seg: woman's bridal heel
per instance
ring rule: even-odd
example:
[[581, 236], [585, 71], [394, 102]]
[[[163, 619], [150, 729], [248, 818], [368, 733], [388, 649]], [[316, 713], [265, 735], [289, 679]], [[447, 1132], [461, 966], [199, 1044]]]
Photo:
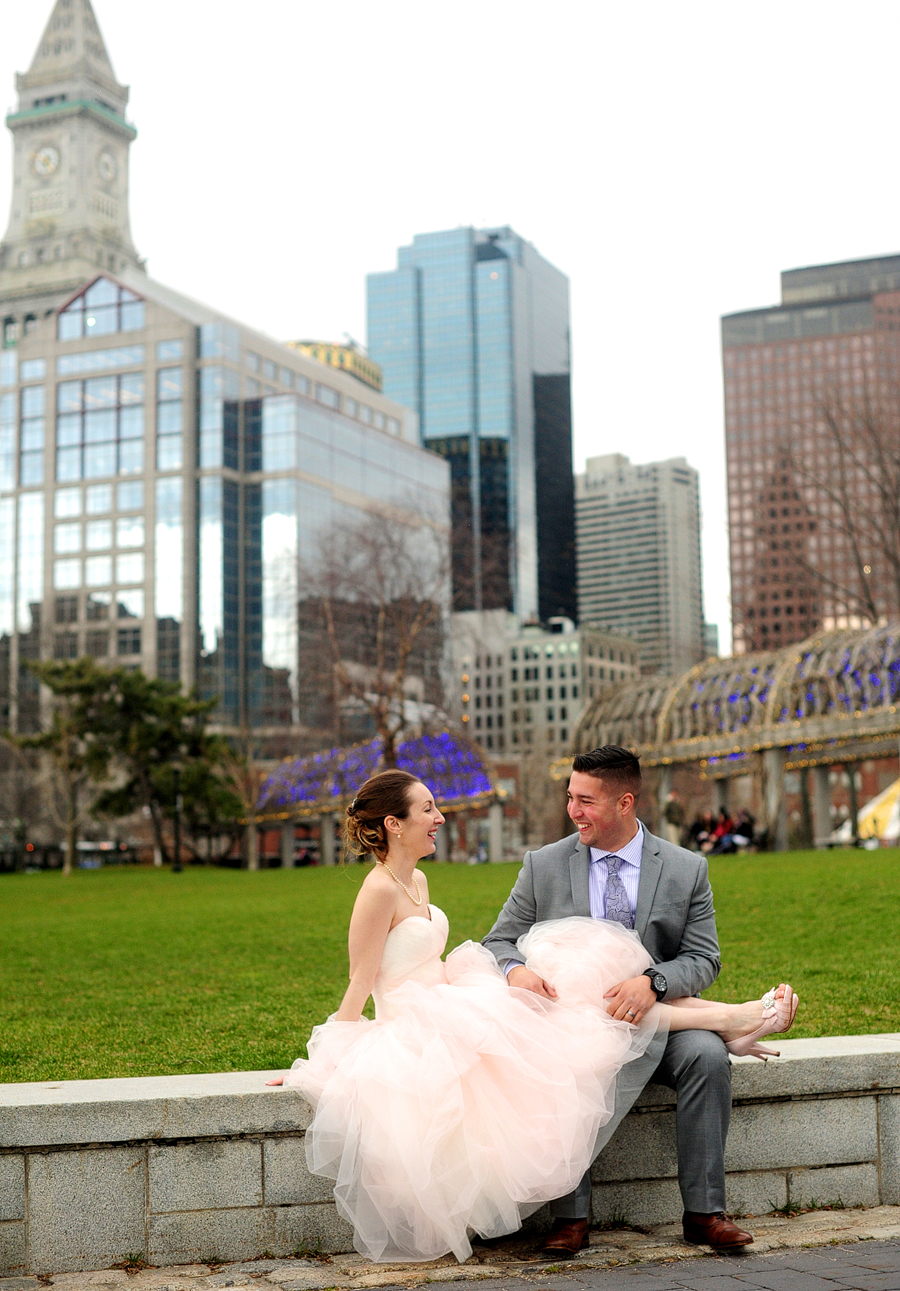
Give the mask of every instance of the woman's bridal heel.
[[792, 1026], [800, 1000], [790, 986], [785, 984], [780, 998], [776, 993], [779, 988], [775, 988], [762, 997], [764, 1011], [762, 1024], [754, 1031], [726, 1044], [727, 1049], [736, 1056], [753, 1056], [765, 1061], [771, 1056], [779, 1056], [780, 1052], [769, 1048], [758, 1043], [761, 1039], [770, 1034], [786, 1032]]

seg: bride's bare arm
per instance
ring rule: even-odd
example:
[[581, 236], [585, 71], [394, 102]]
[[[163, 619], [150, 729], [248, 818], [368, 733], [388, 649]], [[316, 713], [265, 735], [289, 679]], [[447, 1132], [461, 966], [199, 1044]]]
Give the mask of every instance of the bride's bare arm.
[[391, 883], [380, 882], [382, 875], [376, 871], [369, 875], [355, 902], [349, 926], [348, 941], [350, 969], [350, 981], [336, 1016], [336, 1020], [348, 1022], [358, 1021], [372, 990], [397, 904], [396, 896]]

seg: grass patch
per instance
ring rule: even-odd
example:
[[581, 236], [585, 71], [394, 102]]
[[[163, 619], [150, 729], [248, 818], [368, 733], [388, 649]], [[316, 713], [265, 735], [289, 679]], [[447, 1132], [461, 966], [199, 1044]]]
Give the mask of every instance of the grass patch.
[[[119, 868], [77, 873], [65, 881], [58, 873], [0, 876], [0, 1082], [281, 1068], [303, 1052], [310, 1029], [337, 1007], [346, 981], [346, 925], [365, 867], [248, 872], [197, 868], [175, 876], [166, 870]], [[711, 865], [724, 963], [723, 974], [709, 995], [732, 1001], [757, 996], [779, 980], [790, 980], [804, 1000], [794, 1036], [900, 1031], [900, 1010], [891, 948], [900, 942], [900, 850], [874, 853], [843, 851], [720, 858]], [[517, 866], [441, 866], [428, 866], [432, 899], [449, 914], [452, 944], [485, 935], [516, 876]]]

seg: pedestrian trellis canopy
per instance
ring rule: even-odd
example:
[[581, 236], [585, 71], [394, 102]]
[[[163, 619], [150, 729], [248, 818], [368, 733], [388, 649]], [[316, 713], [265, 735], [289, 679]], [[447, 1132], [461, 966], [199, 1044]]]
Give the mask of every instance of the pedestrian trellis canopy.
[[612, 743], [632, 747], [650, 767], [699, 762], [711, 775], [739, 774], [753, 755], [775, 748], [784, 751], [784, 769], [895, 754], [900, 726], [900, 622], [866, 629], [825, 631], [791, 646], [722, 659], [710, 659], [678, 677], [647, 677], [601, 694], [586, 711], [575, 734], [577, 751]]
[[[256, 810], [260, 819], [284, 819], [303, 816], [317, 816], [342, 810], [352, 799], [365, 780], [383, 768], [383, 750], [379, 738], [352, 747], [334, 748], [303, 758], [286, 760], [267, 778], [262, 787]], [[397, 767], [415, 775], [430, 787], [442, 808], [478, 807], [493, 799], [496, 790], [480, 750], [460, 736], [445, 732], [421, 735], [400, 745], [397, 754]]]

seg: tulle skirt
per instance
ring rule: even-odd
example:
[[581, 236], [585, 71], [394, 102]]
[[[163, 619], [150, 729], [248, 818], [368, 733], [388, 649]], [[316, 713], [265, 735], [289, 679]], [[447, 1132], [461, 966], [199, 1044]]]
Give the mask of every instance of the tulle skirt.
[[461, 1262], [471, 1253], [470, 1234], [493, 1237], [519, 1229], [523, 1218], [547, 1201], [572, 1191], [592, 1161], [599, 1132], [614, 1113], [618, 1072], [651, 1047], [659, 1054], [664, 1043], [661, 1010], [652, 1010], [638, 1028], [610, 1018], [601, 1002], [605, 989], [648, 968], [651, 961], [634, 934], [614, 924], [578, 917], [536, 925], [519, 944], [529, 966], [555, 985], [560, 999], [551, 1003], [529, 992], [509, 988], [491, 953], [469, 941], [447, 955], [444, 981], [429, 986], [408, 979], [375, 1004], [387, 1017], [347, 1024], [333, 1019], [314, 1029], [308, 1046], [309, 1060], [297, 1060], [284, 1083], [301, 1090], [316, 1109], [305, 1139], [309, 1171], [333, 1179], [338, 1212], [353, 1225], [355, 1248], [375, 1261], [429, 1260], [452, 1251]]

